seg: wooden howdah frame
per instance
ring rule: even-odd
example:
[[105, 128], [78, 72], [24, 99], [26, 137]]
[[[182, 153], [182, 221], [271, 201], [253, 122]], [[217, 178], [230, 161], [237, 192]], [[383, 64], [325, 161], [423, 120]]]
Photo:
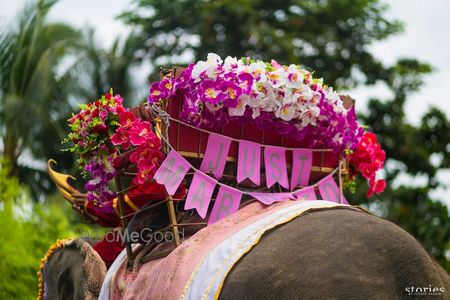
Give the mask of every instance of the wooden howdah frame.
[[[153, 112], [154, 128], [157, 134], [162, 136], [163, 151], [166, 155], [170, 152], [170, 148], [165, 141], [168, 141], [175, 150], [190, 162], [194, 166], [198, 165], [204, 155], [207, 143], [208, 133], [180, 121], [180, 113], [182, 105], [182, 99], [175, 97], [174, 99], [163, 101], [157, 105], [159, 111], [166, 112], [170, 117], [156, 115], [155, 110], [149, 109]], [[274, 131], [266, 130], [260, 130], [252, 125], [246, 125], [228, 124], [227, 126], [208, 129], [209, 132], [218, 133], [236, 139], [242, 139], [256, 142], [262, 145], [270, 145], [291, 148], [308, 148], [296, 141], [285, 137]], [[313, 149], [313, 164], [310, 182], [314, 182], [332, 172], [338, 167], [338, 174], [339, 186], [342, 193], [342, 175], [348, 173], [348, 160], [342, 157], [338, 154], [334, 154], [331, 149]], [[175, 199], [166, 193], [166, 200], [170, 221], [170, 226], [175, 239], [176, 247], [181, 244], [178, 233], [179, 227], [190, 226], [206, 225], [206, 222], [196, 223], [177, 223], [176, 214], [174, 206], [174, 202], [185, 201], [185, 199]], [[236, 169], [238, 150], [238, 143], [232, 142], [227, 159], [227, 165], [232, 165]], [[184, 68], [175, 68], [161, 71], [162, 77], [175, 76], [179, 76]], [[341, 96], [344, 101], [344, 105], [348, 108], [354, 104], [354, 100], [346, 96]], [[235, 174], [227, 174], [227, 168], [224, 175], [225, 178], [235, 179]], [[287, 156], [288, 169], [293, 158]], [[193, 173], [188, 174], [192, 176]]]

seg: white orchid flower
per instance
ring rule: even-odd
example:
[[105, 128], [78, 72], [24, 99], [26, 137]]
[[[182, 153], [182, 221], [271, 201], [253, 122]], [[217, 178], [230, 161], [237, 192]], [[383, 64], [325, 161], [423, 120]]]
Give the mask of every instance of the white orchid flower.
[[287, 74], [286, 87], [291, 88], [300, 88], [303, 84], [304, 77], [303, 75], [298, 69], [296, 65], [291, 65], [288, 67]]
[[270, 72], [267, 73], [267, 77], [268, 77], [273, 87], [276, 88], [280, 87], [286, 84], [287, 79], [287, 75], [284, 69], [283, 68], [279, 68], [274, 71]]
[[238, 100], [238, 103], [236, 107], [234, 108], [228, 108], [229, 115], [232, 116], [243, 116], [247, 105], [248, 101], [250, 101], [249, 96], [245, 94], [242, 94]]
[[236, 57], [231, 57], [229, 56], [225, 58], [224, 64], [224, 68], [226, 72], [232, 71], [238, 67], [238, 61]]
[[222, 102], [215, 104], [213, 104], [208, 102], [204, 102], [205, 105], [209, 111], [214, 112], [218, 111], [223, 108], [223, 104]]
[[192, 77], [196, 82], [200, 80], [200, 75], [204, 74], [209, 78], [214, 79], [216, 70], [223, 62], [219, 55], [213, 53], [209, 53], [206, 61], [201, 61], [197, 62], [193, 68], [192, 73]]
[[310, 124], [314, 126], [316, 126], [316, 120], [320, 113], [320, 109], [317, 107], [313, 107], [309, 109], [308, 109], [302, 113], [301, 118], [301, 126], [304, 127]]
[[293, 119], [296, 115], [296, 109], [294, 105], [281, 105], [275, 113], [276, 117], [280, 118], [286, 121], [289, 121]]
[[258, 117], [259, 115], [260, 117], [260, 110], [257, 108], [253, 108], [252, 114], [252, 118], [254, 119]]
[[261, 61], [256, 61], [258, 62], [252, 62], [248, 68], [249, 73], [259, 82], [262, 83], [267, 81], [266, 71], [266, 67], [265, 63]]

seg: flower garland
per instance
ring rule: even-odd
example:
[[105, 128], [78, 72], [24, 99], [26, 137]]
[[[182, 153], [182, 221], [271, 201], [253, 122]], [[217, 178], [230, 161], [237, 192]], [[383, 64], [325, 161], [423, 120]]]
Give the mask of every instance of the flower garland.
[[55, 251], [59, 249], [64, 247], [73, 241], [74, 240], [70, 238], [70, 239], [57, 240], [54, 244], [50, 246], [47, 252], [43, 258], [41, 258], [40, 263], [39, 269], [37, 273], [38, 279], [38, 293], [37, 300], [40, 300], [44, 299], [45, 293], [45, 288], [44, 284], [43, 273], [45, 266], [47, 262], [51, 257]]
[[383, 168], [386, 157], [385, 155], [385, 151], [381, 149], [381, 145], [377, 142], [377, 138], [375, 134], [370, 132], [365, 132], [360, 141], [355, 151], [350, 157], [351, 172], [350, 176], [354, 176], [358, 172], [362, 174], [362, 176], [368, 180], [369, 187], [367, 195], [369, 197], [383, 192], [386, 186], [386, 183], [384, 179], [377, 179], [377, 172]]
[[161, 150], [161, 142], [152, 131], [150, 123], [137, 118], [129, 109], [124, 108], [122, 104], [123, 100], [120, 95], [113, 95], [112, 91], [95, 102], [81, 105], [81, 111], [68, 120], [71, 132], [65, 142], [72, 142], [73, 146], [69, 150], [79, 154], [78, 164], [84, 175], [88, 174], [93, 178], [84, 185], [87, 191], [87, 200], [97, 206], [101, 207], [113, 200], [117, 196], [109, 187], [109, 183], [117, 174], [115, 167], [115, 162], [124, 151], [132, 150], [129, 161], [137, 164], [137, 174], [133, 179], [133, 184], [141, 184], [151, 179], [156, 169], [157, 161], [163, 157]]
[[183, 101], [181, 116], [183, 120], [200, 127], [222, 126], [232, 120], [238, 121], [244, 124], [251, 122], [257, 125], [261, 129], [273, 128], [282, 134], [290, 136], [298, 140], [305, 141], [308, 146], [314, 148], [332, 148], [338, 153], [346, 149], [354, 150], [364, 130], [357, 123], [354, 108], [348, 109], [344, 108], [343, 102], [337, 93], [331, 88], [323, 84], [322, 79], [313, 78], [312, 74], [296, 65], [283, 66], [272, 59], [271, 63], [245, 58], [239, 59], [228, 57], [223, 61], [218, 55], [210, 53], [205, 61], [200, 61], [187, 67], [179, 78], [165, 78], [161, 81], [153, 83], [150, 88], [149, 102], [154, 103], [180, 95]]
[[322, 79], [313, 78], [312, 73], [295, 65], [284, 66], [273, 60], [269, 63], [248, 58], [237, 59], [232, 57], [226, 57], [224, 61], [217, 54], [209, 53], [206, 61], [200, 61], [187, 67], [178, 78], [166, 77], [150, 86], [149, 103], [155, 103], [178, 96], [182, 99], [181, 119], [200, 128], [206, 128], [226, 125], [229, 121], [235, 121], [241, 124], [252, 123], [262, 130], [275, 128], [280, 134], [287, 135], [303, 142], [310, 148], [331, 148], [336, 152], [348, 154], [353, 153], [350, 160], [353, 173], [351, 180], [354, 180], [354, 176], [358, 171], [368, 180], [369, 188], [368, 196], [382, 192], [386, 185], [385, 180], [376, 180], [376, 173], [384, 166], [385, 154], [377, 142], [374, 134], [365, 132], [358, 123], [354, 107], [346, 109], [341, 98], [332, 88], [325, 85]]
[[135, 148], [130, 156], [130, 162], [137, 164], [138, 172], [133, 180], [133, 184], [142, 184], [152, 179], [157, 168], [157, 164], [159, 160], [163, 159], [163, 155], [161, 151], [161, 141], [154, 133], [151, 128], [151, 124], [147, 121], [143, 121], [136, 117], [131, 112], [127, 112], [120, 116], [120, 122], [121, 126], [117, 130], [111, 137], [112, 144], [116, 146], [121, 146], [123, 150], [128, 150], [132, 144]]

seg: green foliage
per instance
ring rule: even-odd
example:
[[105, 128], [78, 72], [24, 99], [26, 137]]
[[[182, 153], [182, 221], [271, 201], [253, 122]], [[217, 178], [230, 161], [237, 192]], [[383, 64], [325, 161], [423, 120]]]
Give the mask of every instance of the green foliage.
[[[408, 123], [404, 114], [404, 106], [408, 95], [412, 92], [419, 90], [422, 83], [422, 75], [431, 72], [430, 67], [412, 60], [401, 60], [391, 68], [387, 81], [393, 92], [394, 98], [387, 101], [372, 99], [369, 103], [369, 114], [361, 117], [365, 123], [370, 125], [371, 129], [378, 134], [383, 147], [388, 155], [390, 167], [386, 168], [386, 180], [392, 184], [399, 176], [409, 175], [426, 177], [426, 184], [418, 187], [402, 186], [395, 188], [389, 187], [380, 197], [379, 207], [382, 211], [382, 216], [398, 224], [420, 240], [423, 244], [446, 269], [450, 272], [450, 259], [448, 255], [450, 248], [450, 219], [448, 208], [443, 204], [430, 197], [430, 193], [434, 188], [446, 188], [437, 178], [437, 172], [450, 168], [450, 159], [448, 153], [448, 148], [450, 144], [450, 123], [445, 114], [437, 108], [431, 107], [423, 116], [419, 126], [414, 126]], [[360, 193], [352, 201], [368, 203]], [[438, 157], [438, 164], [432, 161], [431, 156]]]
[[70, 82], [73, 78], [69, 71], [61, 73], [60, 62], [74, 45], [79, 37], [78, 32], [66, 25], [58, 23], [47, 23], [46, 18], [48, 11], [56, 1], [52, 0], [41, 0], [34, 2], [30, 2], [22, 11], [13, 23], [0, 29], [0, 135], [3, 146], [3, 155], [7, 157], [11, 164], [11, 175], [20, 176], [21, 181], [30, 185], [35, 197], [40, 193], [48, 191], [51, 186], [47, 177], [44, 172], [19, 165], [17, 160], [27, 152], [31, 158], [38, 159], [52, 157], [59, 160], [63, 166], [67, 167], [73, 164], [71, 156], [59, 151], [59, 142], [64, 135], [63, 122], [68, 116], [71, 109], [67, 102]]
[[379, 79], [384, 70], [380, 62], [375, 59], [369, 51], [368, 47], [372, 42], [379, 41], [401, 30], [402, 26], [398, 21], [392, 21], [385, 17], [386, 6], [377, 0], [358, 0], [354, 1], [344, 0], [327, 1], [305, 0], [247, 0], [231, 1], [227, 0], [207, 1], [185, 0], [168, 1], [158, 0], [136, 0], [136, 6], [121, 16], [127, 24], [135, 25], [141, 32], [141, 50], [147, 52], [157, 67], [180, 63], [180, 56], [193, 54], [196, 59], [204, 59], [208, 52], [215, 52], [222, 56], [250, 56], [266, 60], [275, 59], [284, 64], [301, 64], [316, 71], [316, 75], [326, 78], [326, 82], [332, 85], [353, 86], [361, 81], [356, 76], [356, 70], [366, 75], [365, 82], [372, 83]]
[[34, 299], [37, 295], [37, 277], [36, 273], [39, 269], [40, 261], [51, 245], [58, 239], [80, 236], [81, 232], [89, 232], [98, 238], [104, 234], [104, 230], [98, 229], [93, 229], [89, 226], [81, 223], [70, 210], [70, 206], [65, 203], [59, 196], [51, 197], [42, 203], [36, 203], [31, 199], [28, 189], [19, 183], [18, 179], [9, 175], [9, 165], [4, 159], [0, 159], [0, 258], [0, 295], [0, 299]]
[[123, 41], [118, 38], [115, 39], [110, 49], [101, 49], [96, 42], [93, 28], [88, 28], [83, 34], [82, 41], [79, 50], [79, 60], [73, 69], [76, 73], [85, 75], [76, 84], [77, 93], [81, 99], [85, 99], [91, 101], [106, 93], [112, 88], [124, 98], [124, 104], [128, 105], [137, 104], [141, 99], [136, 99], [138, 96], [136, 92], [135, 79], [132, 75], [132, 70], [139, 60], [136, 53], [138, 46], [136, 43], [139, 42], [132, 33]]

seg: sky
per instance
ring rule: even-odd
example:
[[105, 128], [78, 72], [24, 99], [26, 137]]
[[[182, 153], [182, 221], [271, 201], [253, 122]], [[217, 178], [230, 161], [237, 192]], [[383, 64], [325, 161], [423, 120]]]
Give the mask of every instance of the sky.
[[[410, 96], [406, 105], [406, 114], [409, 121], [416, 125], [420, 123], [420, 119], [430, 106], [437, 106], [446, 112], [447, 116], [450, 116], [450, 19], [450, 0], [384, 0], [390, 7], [386, 15], [390, 18], [404, 22], [405, 28], [404, 32], [381, 42], [376, 43], [371, 46], [371, 52], [386, 65], [393, 64], [398, 58], [416, 58], [433, 66], [434, 72], [426, 77], [424, 86], [420, 91]], [[114, 18], [132, 5], [130, 0], [61, 0], [50, 10], [49, 19], [53, 21], [62, 21], [79, 28], [90, 26], [95, 28], [97, 40], [104, 46], [110, 46], [113, 39], [119, 35], [124, 36], [129, 32], [128, 28]], [[382, 83], [372, 87], [363, 87], [348, 91], [351, 96], [356, 99], [357, 110], [366, 112], [368, 100], [372, 97], [388, 99], [391, 93]], [[26, 0], [0, 0], [0, 22], [11, 20], [19, 9], [25, 4]], [[450, 170], [442, 170], [437, 177], [449, 187], [433, 192], [434, 196], [450, 205]], [[402, 175], [394, 184], [411, 184], [420, 185], [426, 183], [426, 178], [418, 176], [414, 178]]]

